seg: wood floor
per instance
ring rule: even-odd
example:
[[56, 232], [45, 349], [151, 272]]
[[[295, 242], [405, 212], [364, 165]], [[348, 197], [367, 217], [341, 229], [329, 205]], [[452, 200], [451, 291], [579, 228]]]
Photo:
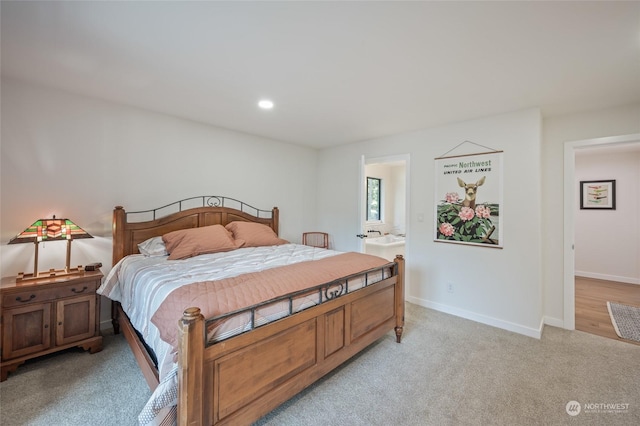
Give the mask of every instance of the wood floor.
[[639, 345], [640, 343], [619, 338], [615, 331], [610, 318], [606, 303], [607, 301], [640, 307], [640, 285], [622, 283], [575, 276], [575, 325], [577, 330]]

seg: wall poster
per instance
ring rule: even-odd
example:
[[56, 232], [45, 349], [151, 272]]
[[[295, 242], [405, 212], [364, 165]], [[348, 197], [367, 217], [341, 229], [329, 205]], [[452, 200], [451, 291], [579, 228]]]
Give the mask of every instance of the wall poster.
[[502, 220], [503, 194], [502, 170], [503, 166], [503, 151], [435, 158], [435, 220], [434, 241], [441, 242], [466, 244], [498, 248], [503, 248]]

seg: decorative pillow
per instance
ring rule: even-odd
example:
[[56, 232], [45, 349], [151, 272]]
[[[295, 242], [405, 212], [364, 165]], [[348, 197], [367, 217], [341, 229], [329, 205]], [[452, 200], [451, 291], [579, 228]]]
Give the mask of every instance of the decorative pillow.
[[137, 245], [140, 253], [146, 256], [164, 256], [168, 255], [165, 244], [161, 236], [153, 237]]
[[289, 242], [278, 237], [271, 227], [260, 223], [240, 221], [233, 221], [226, 225], [226, 229], [230, 231], [235, 239], [244, 241], [244, 247], [272, 246], [277, 245], [288, 244]]
[[162, 238], [169, 253], [169, 260], [184, 259], [202, 254], [230, 251], [241, 247], [245, 241], [233, 238], [232, 234], [221, 225], [212, 225], [210, 226], [180, 230], [167, 233]]

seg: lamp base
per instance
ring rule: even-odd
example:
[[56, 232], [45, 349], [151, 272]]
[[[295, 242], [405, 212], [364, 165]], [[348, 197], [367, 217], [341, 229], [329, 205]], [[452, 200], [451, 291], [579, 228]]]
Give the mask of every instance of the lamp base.
[[38, 274], [19, 272], [16, 278], [16, 282], [28, 281], [31, 282], [39, 280], [45, 280], [53, 278], [79, 274], [84, 272], [84, 268], [80, 265], [76, 268], [62, 269], [58, 270], [54, 269], [50, 269], [49, 271], [41, 272], [36, 273]]

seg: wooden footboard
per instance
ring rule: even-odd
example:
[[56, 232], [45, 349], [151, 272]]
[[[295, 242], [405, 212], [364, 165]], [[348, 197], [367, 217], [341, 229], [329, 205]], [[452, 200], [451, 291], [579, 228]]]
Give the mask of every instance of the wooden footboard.
[[404, 322], [404, 259], [399, 256], [395, 259], [397, 274], [383, 281], [246, 333], [205, 348], [204, 320], [198, 308], [187, 308], [180, 323], [178, 425], [195, 425], [250, 424], [295, 395], [393, 329], [400, 343]]

